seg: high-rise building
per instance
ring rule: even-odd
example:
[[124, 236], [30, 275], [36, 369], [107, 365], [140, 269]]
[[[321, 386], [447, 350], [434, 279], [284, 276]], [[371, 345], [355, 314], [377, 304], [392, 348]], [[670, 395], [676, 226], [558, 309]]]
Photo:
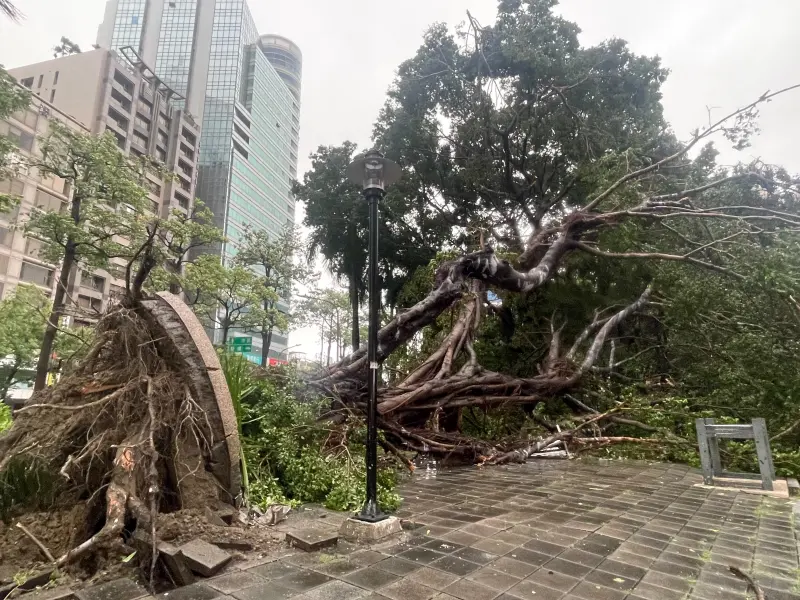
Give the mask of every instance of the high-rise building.
[[[200, 135], [198, 123], [185, 111], [170, 104], [176, 93], [158, 79], [131, 49], [122, 49], [120, 53], [99, 49], [12, 69], [8, 72], [33, 94], [31, 107], [0, 124], [0, 133], [10, 133], [19, 138], [18, 146], [21, 153], [34, 156], [39, 152], [39, 139], [47, 134], [49, 119], [57, 119], [82, 132], [95, 134], [112, 133], [122, 151], [133, 156], [149, 156], [161, 162], [175, 174], [175, 178], [163, 178], [148, 172], [144, 186], [148, 189], [151, 212], [166, 217], [174, 210], [189, 212], [195, 197], [196, 165]], [[0, 295], [7, 294], [18, 282], [33, 283], [50, 292], [55, 284], [59, 265], [46, 265], [37, 255], [41, 242], [6, 227], [2, 222], [24, 222], [27, 213], [35, 207], [41, 210], [62, 210], [71, 193], [67, 184], [57, 178], [43, 178], [32, 168], [9, 181], [0, 183], [0, 188], [21, 197], [21, 201], [11, 214], [0, 215]], [[71, 317], [77, 324], [87, 323], [100, 314], [109, 300], [124, 289], [123, 259], [113, 259], [109, 270], [77, 271], [70, 282], [70, 296], [76, 300], [76, 309]]]
[[[108, 0], [103, 21], [98, 31], [97, 45], [109, 48], [132, 46], [145, 61], [155, 64], [155, 72], [182, 97], [172, 101], [201, 119], [203, 133], [200, 143], [197, 196], [209, 206], [228, 241], [218, 251], [225, 260], [232, 257], [246, 227], [267, 231], [276, 237], [287, 223], [294, 223], [295, 201], [290, 189], [296, 177], [302, 56], [298, 47], [283, 37], [272, 35], [260, 37], [247, 4], [244, 0]], [[270, 356], [280, 357], [286, 348], [287, 338], [283, 332], [274, 332]], [[253, 337], [254, 355], [260, 352], [258, 338]]]

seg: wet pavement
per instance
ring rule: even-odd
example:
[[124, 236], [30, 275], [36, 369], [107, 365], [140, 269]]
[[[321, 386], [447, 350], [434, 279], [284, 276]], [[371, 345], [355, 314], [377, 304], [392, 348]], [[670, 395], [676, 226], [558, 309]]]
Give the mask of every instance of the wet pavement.
[[168, 599], [217, 598], [245, 600], [343, 600], [361, 598], [373, 600], [554, 600], [565, 599], [602, 600], [732, 600], [748, 598], [747, 584], [730, 573], [729, 566], [737, 566], [755, 579], [770, 600], [800, 599], [798, 548], [791, 501], [727, 490], [699, 488], [700, 474], [681, 465], [647, 465], [624, 462], [551, 461], [499, 467], [423, 471], [401, 489], [405, 501], [398, 515], [418, 525], [398, 539], [367, 549], [340, 544], [336, 553], [299, 553], [240, 564], [238, 570], [198, 585], [170, 593]]

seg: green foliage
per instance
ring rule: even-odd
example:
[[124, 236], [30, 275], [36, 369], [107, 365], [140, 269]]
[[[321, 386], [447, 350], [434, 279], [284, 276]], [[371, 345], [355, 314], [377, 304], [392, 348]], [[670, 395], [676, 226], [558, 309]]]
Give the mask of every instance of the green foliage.
[[63, 489], [63, 485], [59, 475], [46, 466], [32, 459], [23, 459], [19, 458], [11, 461], [0, 475], [0, 520], [7, 522], [13, 515], [20, 511], [33, 512], [47, 510], [53, 507]]
[[[334, 425], [327, 421], [318, 419], [323, 409], [322, 402], [298, 402], [287, 385], [270, 380], [260, 380], [256, 391], [249, 395], [245, 404], [244, 439], [245, 453], [250, 470], [250, 501], [262, 506], [277, 502], [304, 503], [324, 503], [326, 507], [336, 510], [357, 510], [364, 502], [365, 478], [364, 445], [365, 430], [361, 422], [348, 422], [343, 425]], [[379, 469], [379, 501], [383, 510], [395, 510], [399, 505], [400, 499], [394, 491], [397, 479], [393, 466], [387, 465]]]
[[53, 47], [53, 54], [54, 58], [64, 57], [72, 54], [81, 53], [81, 50], [77, 43], [72, 42], [69, 38], [62, 36], [60, 40], [60, 43]]
[[243, 327], [248, 331], [258, 333], [262, 339], [262, 359], [261, 366], [266, 366], [273, 330], [288, 331], [291, 321], [291, 316], [279, 308], [279, 300], [289, 300], [298, 282], [309, 283], [313, 274], [312, 269], [297, 259], [304, 244], [299, 229], [293, 226], [287, 226], [280, 235], [272, 239], [265, 230], [247, 230], [238, 247], [234, 265], [251, 269], [257, 276], [252, 288], [253, 301], [243, 318]]
[[0, 433], [11, 427], [12, 419], [10, 407], [1, 401], [0, 402]]
[[19, 285], [13, 294], [0, 302], [0, 358], [5, 360], [5, 364], [0, 367], [0, 403], [5, 396], [10, 386], [18, 382], [31, 379], [38, 352], [44, 332], [46, 315], [49, 314], [50, 306], [49, 300], [43, 292], [34, 286]]
[[231, 329], [248, 326], [252, 318], [251, 311], [261, 298], [260, 281], [251, 269], [235, 264], [229, 267], [224, 266], [217, 255], [204, 254], [185, 266], [185, 274], [179, 278], [181, 288], [186, 295], [188, 301], [200, 318], [205, 324], [218, 326], [222, 333], [222, 345], [226, 343]]
[[[243, 424], [245, 417], [244, 401], [256, 388], [252, 373], [252, 365], [243, 356], [223, 351], [219, 352], [222, 368], [231, 397], [238, 425], [238, 433], [241, 439], [243, 432]], [[249, 470], [244, 448], [240, 446], [240, 457], [242, 474], [243, 490], [246, 497], [249, 492]]]
[[[145, 288], [151, 291], [160, 291], [168, 289], [174, 293], [184, 291], [190, 304], [203, 303], [208, 293], [216, 290], [222, 276], [221, 271], [214, 263], [213, 257], [202, 256], [190, 262], [192, 252], [201, 248], [215, 247], [225, 241], [223, 233], [214, 223], [214, 216], [210, 209], [200, 200], [196, 198], [190, 214], [174, 208], [166, 218], [151, 216], [142, 232], [143, 237], [134, 240], [132, 246], [144, 249], [139, 253], [144, 257], [136, 262], [139, 268], [146, 262], [150, 270]], [[209, 276], [209, 283], [203, 281], [202, 276]], [[187, 270], [190, 265], [195, 271]], [[194, 263], [200, 264], [195, 268]]]
[[[14, 79], [0, 66], [0, 121], [5, 119], [16, 112], [25, 110], [30, 102], [30, 92], [18, 85]], [[20, 157], [16, 154], [17, 146], [14, 140], [6, 136], [0, 136], [0, 180], [8, 180], [17, 173], [21, 164]], [[17, 203], [19, 199], [5, 194], [0, 194], [0, 213], [7, 212]], [[0, 4], [0, 10], [5, 11], [2, 4]]]
[[[299, 302], [295, 312], [298, 325], [303, 326], [314, 326], [319, 329], [321, 342], [324, 347], [327, 343], [327, 365], [331, 363], [331, 347], [335, 346], [339, 355], [332, 356], [334, 361], [344, 357], [347, 347], [351, 345], [352, 310], [350, 304], [350, 298], [346, 292], [328, 288], [320, 290], [314, 290]], [[325, 353], [323, 349], [321, 358], [321, 362], [326, 362], [324, 357]]]
[[72, 199], [67, 210], [42, 211], [34, 208], [23, 222], [22, 227], [26, 235], [42, 240], [45, 244], [39, 255], [40, 259], [57, 265], [63, 260], [68, 249], [74, 252], [76, 264], [89, 268], [108, 268], [112, 257], [131, 257], [134, 251], [130, 245], [123, 242], [120, 238], [135, 239], [142, 237], [145, 211], [149, 206], [147, 191], [143, 186], [144, 173], [151, 167], [143, 162], [133, 161], [121, 152], [113, 135], [96, 136], [75, 131], [55, 119], [50, 124], [50, 134], [40, 141], [41, 159], [34, 159], [33, 164], [42, 175], [54, 175], [68, 182], [73, 192]]

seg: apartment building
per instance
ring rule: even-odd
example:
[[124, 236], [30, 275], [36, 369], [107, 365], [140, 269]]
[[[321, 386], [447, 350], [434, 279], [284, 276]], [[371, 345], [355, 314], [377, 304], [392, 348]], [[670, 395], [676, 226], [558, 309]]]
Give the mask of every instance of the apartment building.
[[[118, 51], [99, 49], [9, 70], [19, 83], [33, 91], [32, 108], [24, 115], [16, 116], [3, 125], [12, 136], [19, 130], [21, 152], [37, 153], [37, 138], [47, 134], [47, 118], [57, 118], [88, 133], [101, 134], [108, 132], [114, 135], [121, 150], [132, 156], [149, 156], [165, 164], [177, 177], [164, 179], [150, 173], [146, 183], [152, 212], [166, 218], [174, 208], [187, 213], [193, 206], [197, 176], [196, 163], [199, 147], [200, 127], [187, 111], [172, 107], [171, 100], [177, 95], [155, 75], [131, 48]], [[124, 290], [123, 261], [118, 260], [110, 269], [76, 273], [70, 285], [70, 296], [75, 300], [70, 321], [79, 325], [87, 323], [104, 309], [110, 299]], [[53, 289], [57, 267], [31, 262], [38, 242], [17, 231], [12, 235], [17, 254], [22, 251], [25, 260], [17, 272], [10, 252], [5, 276], [0, 267], [0, 282], [10, 289], [20, 281], [35, 283], [45, 289]], [[33, 173], [10, 182], [0, 182], [0, 189], [8, 188], [11, 193], [23, 192], [23, 201], [16, 213], [25, 210], [26, 206], [37, 206], [45, 210], [60, 210], [69, 197], [69, 189], [53, 190]]]

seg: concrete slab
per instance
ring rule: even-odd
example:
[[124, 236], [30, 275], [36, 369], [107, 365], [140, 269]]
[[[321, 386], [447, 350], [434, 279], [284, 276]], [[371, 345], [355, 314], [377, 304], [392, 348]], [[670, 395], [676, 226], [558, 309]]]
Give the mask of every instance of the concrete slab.
[[291, 530], [286, 532], [286, 541], [291, 545], [307, 552], [311, 552], [335, 545], [338, 540], [338, 535], [332, 532], [308, 528], [310, 529], [299, 529]]
[[342, 538], [348, 541], [360, 543], [374, 543], [384, 539], [392, 535], [398, 534], [403, 531], [401, 522], [399, 518], [393, 516], [375, 523], [371, 523], [352, 518], [347, 519], [342, 525], [339, 533]]
[[182, 552], [176, 547], [165, 542], [160, 542], [157, 547], [159, 552], [159, 556], [174, 584], [179, 587], [190, 585], [194, 583], [195, 579], [189, 568]]
[[195, 539], [183, 545], [179, 548], [185, 559], [186, 563], [191, 570], [205, 577], [211, 577], [217, 574], [232, 559], [231, 555], [214, 545], [198, 539]]
[[760, 488], [760, 481], [740, 478], [728, 477], [714, 477], [714, 485], [707, 485], [700, 483], [694, 485], [697, 487], [714, 490], [715, 489], [725, 490], [785, 499], [790, 497], [790, 491], [786, 479], [776, 479], [773, 483], [773, 491], [768, 491]]

